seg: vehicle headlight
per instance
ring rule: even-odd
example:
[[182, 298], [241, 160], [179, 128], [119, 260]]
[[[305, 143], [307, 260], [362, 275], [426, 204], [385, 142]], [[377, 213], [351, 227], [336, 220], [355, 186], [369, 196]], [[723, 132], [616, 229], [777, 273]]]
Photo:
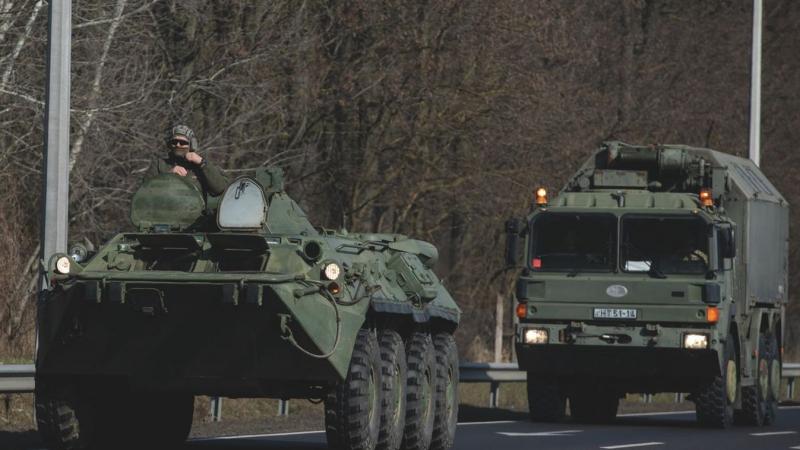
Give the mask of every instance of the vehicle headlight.
[[525, 344], [543, 344], [547, 343], [549, 339], [549, 335], [548, 330], [544, 329], [528, 329], [524, 331], [523, 339]]
[[71, 259], [67, 256], [61, 256], [56, 260], [55, 267], [56, 272], [64, 275], [69, 274], [71, 266]]
[[684, 335], [684, 348], [691, 349], [707, 349], [709, 342], [709, 338], [707, 334], [688, 333]]
[[329, 280], [334, 280], [338, 279], [341, 273], [341, 268], [338, 264], [334, 263], [329, 263], [324, 266], [323, 273], [325, 277]]
[[79, 244], [73, 244], [68, 251], [68, 255], [77, 263], [82, 263], [87, 259], [88, 255], [88, 249], [84, 245], [77, 243]]

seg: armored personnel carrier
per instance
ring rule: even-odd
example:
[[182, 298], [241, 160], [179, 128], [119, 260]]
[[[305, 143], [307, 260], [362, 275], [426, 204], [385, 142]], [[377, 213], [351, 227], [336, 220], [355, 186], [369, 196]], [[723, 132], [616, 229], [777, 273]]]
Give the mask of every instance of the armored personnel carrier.
[[541, 188], [525, 221], [508, 221], [507, 263], [516, 265], [518, 238], [524, 237], [525, 261], [516, 286], [517, 310], [516, 350], [521, 368], [527, 371], [530, 413], [532, 420], [551, 421], [562, 419], [568, 399], [574, 420], [607, 421], [616, 415], [619, 399], [627, 393], [689, 392], [701, 424], [724, 428], [735, 422], [758, 425], [774, 422], [779, 395], [785, 306], [787, 302], [788, 203], [752, 161], [712, 150], [678, 145], [638, 146], [608, 141], [571, 177], [559, 194], [551, 197]]
[[144, 448], [173, 445], [185, 441], [192, 423], [194, 395], [324, 400], [327, 437], [330, 447], [344, 449], [448, 449], [453, 443], [457, 414], [458, 356], [453, 336], [461, 311], [431, 269], [439, 256], [434, 245], [395, 234], [355, 234], [314, 228], [299, 205], [285, 193], [281, 170], [269, 169], [235, 180], [218, 199], [205, 200], [199, 191], [183, 178], [169, 173], [146, 180], [132, 199], [131, 218], [136, 230], [116, 235], [93, 255], [79, 245], [67, 254], [54, 254], [47, 268], [51, 287], [39, 310], [39, 346], [36, 364], [36, 405], [38, 428], [51, 449], [116, 448], [131, 444]]

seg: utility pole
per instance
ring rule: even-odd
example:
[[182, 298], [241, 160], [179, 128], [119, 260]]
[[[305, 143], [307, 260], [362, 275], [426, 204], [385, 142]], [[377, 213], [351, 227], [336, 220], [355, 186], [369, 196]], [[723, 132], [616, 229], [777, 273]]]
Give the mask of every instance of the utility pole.
[[760, 164], [760, 145], [761, 99], [761, 58], [762, 36], [762, 0], [753, 0], [753, 21], [752, 44], [751, 81], [750, 120], [749, 151], [749, 157], [758, 167]]
[[[46, 100], [44, 121], [43, 194], [41, 232], [41, 260], [45, 265], [55, 252], [66, 252], [67, 248], [69, 184], [70, 102], [71, 46], [71, 0], [50, 0], [48, 8], [48, 46]], [[42, 291], [48, 287], [42, 275]]]

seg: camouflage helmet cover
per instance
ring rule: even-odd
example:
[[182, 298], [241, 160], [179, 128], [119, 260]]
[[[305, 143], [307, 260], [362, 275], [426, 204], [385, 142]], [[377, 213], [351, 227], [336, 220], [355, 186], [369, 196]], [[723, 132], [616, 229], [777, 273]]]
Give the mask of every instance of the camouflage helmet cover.
[[171, 140], [178, 136], [182, 136], [186, 137], [189, 141], [190, 145], [189, 144], [190, 149], [196, 151], [198, 147], [198, 142], [195, 134], [192, 129], [187, 126], [182, 124], [177, 125], [173, 126], [167, 130], [165, 138], [165, 143], [169, 146]]

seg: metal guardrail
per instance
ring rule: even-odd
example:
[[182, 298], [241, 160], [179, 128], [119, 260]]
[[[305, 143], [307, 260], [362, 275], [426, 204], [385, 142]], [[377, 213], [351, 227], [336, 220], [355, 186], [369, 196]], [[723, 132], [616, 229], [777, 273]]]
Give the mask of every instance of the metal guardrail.
[[[500, 384], [506, 382], [526, 382], [526, 372], [519, 369], [517, 363], [474, 363], [468, 362], [460, 364], [460, 383], [474, 383], [481, 382], [490, 384], [490, 391], [489, 408], [498, 407], [500, 390]], [[34, 383], [35, 365], [4, 365], [0, 364], [0, 394], [31, 393], [34, 389]], [[782, 378], [787, 380], [786, 398], [790, 399], [794, 398], [795, 380], [800, 377], [800, 363], [784, 363], [782, 367]], [[211, 412], [212, 420], [217, 421], [221, 420], [222, 404], [222, 397], [211, 397]], [[279, 400], [278, 415], [289, 415], [289, 400]], [[676, 401], [681, 401], [683, 398], [682, 394], [676, 394]], [[644, 396], [646, 402], [650, 396]]]
[[34, 391], [34, 383], [35, 365], [0, 365], [0, 393], [27, 393]]

